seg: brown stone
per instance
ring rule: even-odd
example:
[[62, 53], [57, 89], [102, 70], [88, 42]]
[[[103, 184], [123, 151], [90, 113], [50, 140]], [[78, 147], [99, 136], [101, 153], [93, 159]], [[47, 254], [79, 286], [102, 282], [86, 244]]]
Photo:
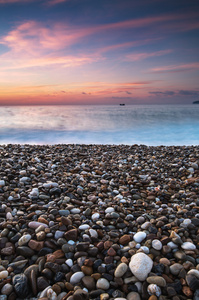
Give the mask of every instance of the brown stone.
[[83, 266], [82, 265], [81, 270], [85, 275], [89, 275], [93, 274], [93, 270], [92, 267], [87, 266]]
[[14, 250], [12, 246], [8, 247], [1, 249], [1, 255], [3, 255], [8, 256], [13, 254], [14, 252]]
[[93, 277], [89, 276], [84, 276], [82, 279], [82, 281], [85, 287], [89, 290], [94, 290], [96, 285], [95, 283], [95, 279]]
[[187, 286], [183, 286], [182, 290], [185, 295], [190, 298], [191, 297], [193, 297], [193, 291]]
[[58, 251], [57, 249], [54, 253], [53, 251], [53, 254], [56, 258], [57, 259], [65, 257], [65, 256], [64, 252], [60, 249]]
[[69, 291], [73, 291], [74, 287], [73, 285], [68, 282], [65, 283], [65, 288]]
[[85, 259], [84, 264], [85, 266], [89, 266], [89, 267], [93, 266], [93, 262], [94, 264], [93, 260], [89, 259]]
[[78, 233], [77, 229], [72, 229], [68, 231], [64, 234], [64, 235], [67, 241], [70, 240], [76, 241], [77, 239]]
[[105, 241], [104, 244], [104, 249], [106, 250], [110, 248], [112, 246], [113, 242], [111, 241]]
[[61, 292], [61, 288], [58, 284], [54, 284], [52, 287], [53, 291], [55, 291], [55, 292], [58, 296]]
[[41, 217], [39, 217], [38, 220], [38, 222], [44, 223], [44, 224], [48, 225], [49, 223], [45, 218]]
[[121, 238], [120, 236], [119, 243], [122, 245], [124, 245], [129, 243], [131, 239], [130, 235], [125, 234], [125, 236], [124, 234]]
[[37, 241], [43, 241], [45, 239], [46, 235], [47, 234], [43, 231], [41, 231], [36, 234]]
[[72, 225], [72, 223], [71, 219], [70, 219], [66, 217], [62, 216], [61, 219], [62, 224], [66, 226]]
[[31, 248], [33, 250], [40, 251], [44, 246], [44, 242], [42, 241], [30, 240], [28, 244], [29, 248]]
[[101, 274], [99, 273], [94, 273], [90, 276], [96, 280], [99, 280], [97, 279], [101, 278]]
[[54, 263], [56, 259], [56, 256], [52, 254], [47, 254], [46, 256], [46, 260], [47, 262], [51, 262]]
[[128, 259], [124, 256], [121, 258], [121, 262], [124, 263], [128, 264], [129, 263]]
[[109, 249], [107, 252], [108, 255], [111, 256], [115, 256], [116, 254], [116, 252], [112, 247], [110, 248]]

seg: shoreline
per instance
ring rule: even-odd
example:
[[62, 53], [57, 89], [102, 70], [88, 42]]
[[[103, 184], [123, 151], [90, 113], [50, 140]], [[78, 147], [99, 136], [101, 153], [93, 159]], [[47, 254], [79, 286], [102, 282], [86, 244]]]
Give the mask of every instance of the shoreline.
[[198, 299], [199, 295], [199, 146], [169, 146], [74, 144], [36, 145], [7, 144], [0, 147], [0, 292], [7, 299], [77, 300], [92, 299], [106, 300], [110, 299], [131, 300], [165, 300]]

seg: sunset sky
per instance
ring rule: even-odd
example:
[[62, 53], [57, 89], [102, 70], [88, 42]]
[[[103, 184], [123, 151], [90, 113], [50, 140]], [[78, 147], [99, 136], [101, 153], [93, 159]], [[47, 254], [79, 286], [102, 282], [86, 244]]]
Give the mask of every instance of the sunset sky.
[[0, 105], [36, 104], [116, 104], [120, 103], [133, 104], [190, 104], [194, 101], [199, 99], [199, 0], [193, 0], [44, 0], [0, 0]]

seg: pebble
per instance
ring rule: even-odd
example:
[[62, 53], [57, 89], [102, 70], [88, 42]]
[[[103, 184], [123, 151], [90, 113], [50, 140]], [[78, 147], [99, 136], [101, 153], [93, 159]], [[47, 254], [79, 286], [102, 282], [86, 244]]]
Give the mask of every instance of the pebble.
[[0, 279], [4, 279], [8, 277], [8, 272], [6, 269], [5, 271], [1, 271], [0, 274]]
[[27, 244], [31, 238], [31, 235], [29, 234], [25, 234], [27, 235], [23, 235], [18, 241], [18, 245], [21, 246]]
[[152, 241], [152, 247], [156, 250], [161, 250], [162, 248], [162, 244], [159, 240], [155, 239]]
[[118, 278], [122, 277], [126, 272], [128, 268], [128, 265], [125, 263], [120, 263], [117, 267], [114, 274], [115, 277]]
[[75, 273], [71, 276], [70, 281], [71, 284], [74, 285], [80, 282], [80, 281], [85, 275], [83, 272], [79, 271]]
[[149, 295], [156, 295], [158, 298], [161, 294], [161, 290], [160, 287], [159, 287], [155, 284], [149, 284], [147, 288], [147, 293], [148, 291]]
[[99, 213], [94, 213], [91, 217], [93, 221], [95, 221], [99, 219], [100, 215]]
[[153, 264], [153, 262], [151, 258], [147, 255], [143, 253], [137, 253], [131, 257], [131, 262], [130, 260], [129, 266], [131, 271], [140, 281], [144, 281], [147, 277], [152, 268]]
[[199, 178], [199, 146], [178, 146], [110, 145], [10, 145], [1, 146], [0, 157], [0, 282], [1, 300], [24, 299], [61, 300], [65, 298], [72, 300], [97, 299], [138, 300], [142, 299], [161, 300], [198, 299], [199, 273], [199, 250], [198, 246], [199, 206], [198, 194]]
[[108, 280], [104, 278], [99, 278], [97, 281], [96, 286], [98, 289], [107, 290], [109, 289], [110, 285]]
[[9, 283], [7, 283], [2, 287], [1, 292], [1, 294], [5, 295], [9, 295], [13, 290], [13, 286]]
[[144, 232], [137, 232], [134, 236], [133, 238], [135, 242], [140, 243], [146, 238], [146, 233]]
[[181, 245], [182, 249], [187, 250], [195, 250], [196, 248], [196, 247], [193, 243], [189, 242], [185, 242]]

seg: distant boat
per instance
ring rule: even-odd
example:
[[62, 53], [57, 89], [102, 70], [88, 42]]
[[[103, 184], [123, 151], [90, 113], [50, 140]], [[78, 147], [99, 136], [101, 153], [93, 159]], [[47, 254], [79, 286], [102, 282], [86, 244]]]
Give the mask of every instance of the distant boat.
[[121, 104], [119, 105], [121, 106], [125, 106], [125, 104], [123, 103]]
[[199, 104], [199, 101], [194, 101], [193, 104]]

